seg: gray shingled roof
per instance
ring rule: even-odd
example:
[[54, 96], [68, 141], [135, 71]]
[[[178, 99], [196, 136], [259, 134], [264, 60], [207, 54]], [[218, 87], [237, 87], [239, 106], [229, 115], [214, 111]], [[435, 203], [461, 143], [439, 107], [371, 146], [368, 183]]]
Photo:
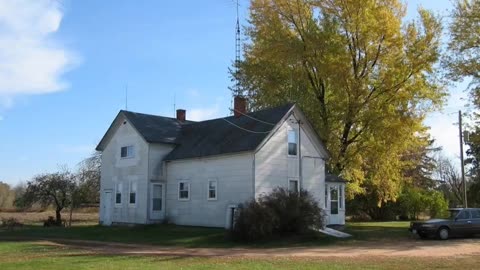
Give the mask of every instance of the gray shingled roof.
[[[255, 150], [260, 143], [266, 138], [274, 127], [294, 106], [292, 103], [281, 106], [249, 113], [245, 116], [237, 117], [233, 116], [198, 122], [187, 121], [181, 122], [174, 118], [165, 117], [132, 112], [121, 110], [119, 115], [123, 114], [147, 142], [152, 143], [168, 143], [177, 145], [166, 157], [165, 160], [174, 160], [223, 154]], [[109, 132], [108, 131], [97, 147], [97, 150], [103, 150], [101, 146]]]
[[[177, 146], [171, 153], [166, 156], [165, 160], [174, 160], [188, 158], [209, 156], [230, 153], [249, 151], [256, 149], [259, 144], [267, 137], [269, 133], [280, 120], [294, 107], [293, 103], [281, 106], [250, 113], [246, 116], [237, 117], [233, 116], [194, 123], [182, 126], [180, 137], [177, 140]], [[262, 123], [261, 121], [266, 122], [271, 124]]]
[[144, 138], [147, 142], [154, 143], [177, 143], [177, 138], [179, 137], [182, 126], [193, 123], [192, 121], [180, 122], [176, 118], [172, 118], [160, 116], [151, 115], [122, 110], [121, 113], [123, 113], [130, 122]]

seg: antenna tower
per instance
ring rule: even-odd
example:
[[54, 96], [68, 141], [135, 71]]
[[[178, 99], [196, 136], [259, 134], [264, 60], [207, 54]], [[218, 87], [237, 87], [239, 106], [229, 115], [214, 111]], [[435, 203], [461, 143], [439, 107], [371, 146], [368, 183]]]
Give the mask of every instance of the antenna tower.
[[236, 0], [236, 37], [235, 44], [236, 48], [235, 63], [236, 83], [235, 88], [235, 95], [241, 95], [240, 86], [240, 82], [238, 78], [239, 66], [240, 62], [241, 44], [241, 36], [239, 18], [239, 0]]

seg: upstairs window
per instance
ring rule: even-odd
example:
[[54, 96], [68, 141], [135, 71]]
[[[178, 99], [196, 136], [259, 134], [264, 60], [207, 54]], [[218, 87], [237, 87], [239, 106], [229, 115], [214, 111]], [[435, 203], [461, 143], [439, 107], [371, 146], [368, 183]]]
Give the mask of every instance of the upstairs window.
[[115, 188], [115, 204], [120, 205], [122, 202], [122, 183], [116, 183]]
[[189, 200], [189, 192], [190, 186], [188, 182], [187, 182], [181, 181], [183, 182], [179, 182], [179, 188], [178, 199], [181, 200]]
[[296, 130], [289, 130], [288, 133], [288, 155], [291, 156], [297, 156], [297, 151], [298, 145], [297, 140], [298, 142], [298, 135]]
[[129, 200], [129, 204], [131, 205], [135, 205], [136, 203], [136, 197], [137, 187], [137, 183], [133, 181], [130, 182]]
[[209, 180], [208, 183], [208, 200], [216, 200], [217, 198], [217, 188], [218, 184], [216, 180]]
[[125, 147], [121, 147], [121, 158], [133, 158], [134, 156], [134, 147], [132, 146], [123, 146]]

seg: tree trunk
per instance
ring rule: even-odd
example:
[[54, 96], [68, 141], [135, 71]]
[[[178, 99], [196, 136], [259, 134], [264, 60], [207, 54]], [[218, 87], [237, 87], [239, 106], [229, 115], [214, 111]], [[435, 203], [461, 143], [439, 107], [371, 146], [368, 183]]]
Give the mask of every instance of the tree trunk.
[[70, 207], [69, 219], [69, 223], [68, 226], [70, 227], [72, 226], [72, 222], [73, 208], [73, 201]]
[[61, 214], [61, 210], [63, 209], [59, 208], [56, 208], [56, 223], [59, 227], [62, 223]]

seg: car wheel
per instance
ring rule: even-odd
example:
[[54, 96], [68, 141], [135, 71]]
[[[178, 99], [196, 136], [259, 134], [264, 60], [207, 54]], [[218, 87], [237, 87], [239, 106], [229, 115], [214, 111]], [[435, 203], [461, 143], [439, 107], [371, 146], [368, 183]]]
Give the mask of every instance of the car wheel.
[[449, 229], [445, 227], [443, 227], [438, 230], [438, 235], [439, 239], [443, 240], [447, 240], [449, 237]]

